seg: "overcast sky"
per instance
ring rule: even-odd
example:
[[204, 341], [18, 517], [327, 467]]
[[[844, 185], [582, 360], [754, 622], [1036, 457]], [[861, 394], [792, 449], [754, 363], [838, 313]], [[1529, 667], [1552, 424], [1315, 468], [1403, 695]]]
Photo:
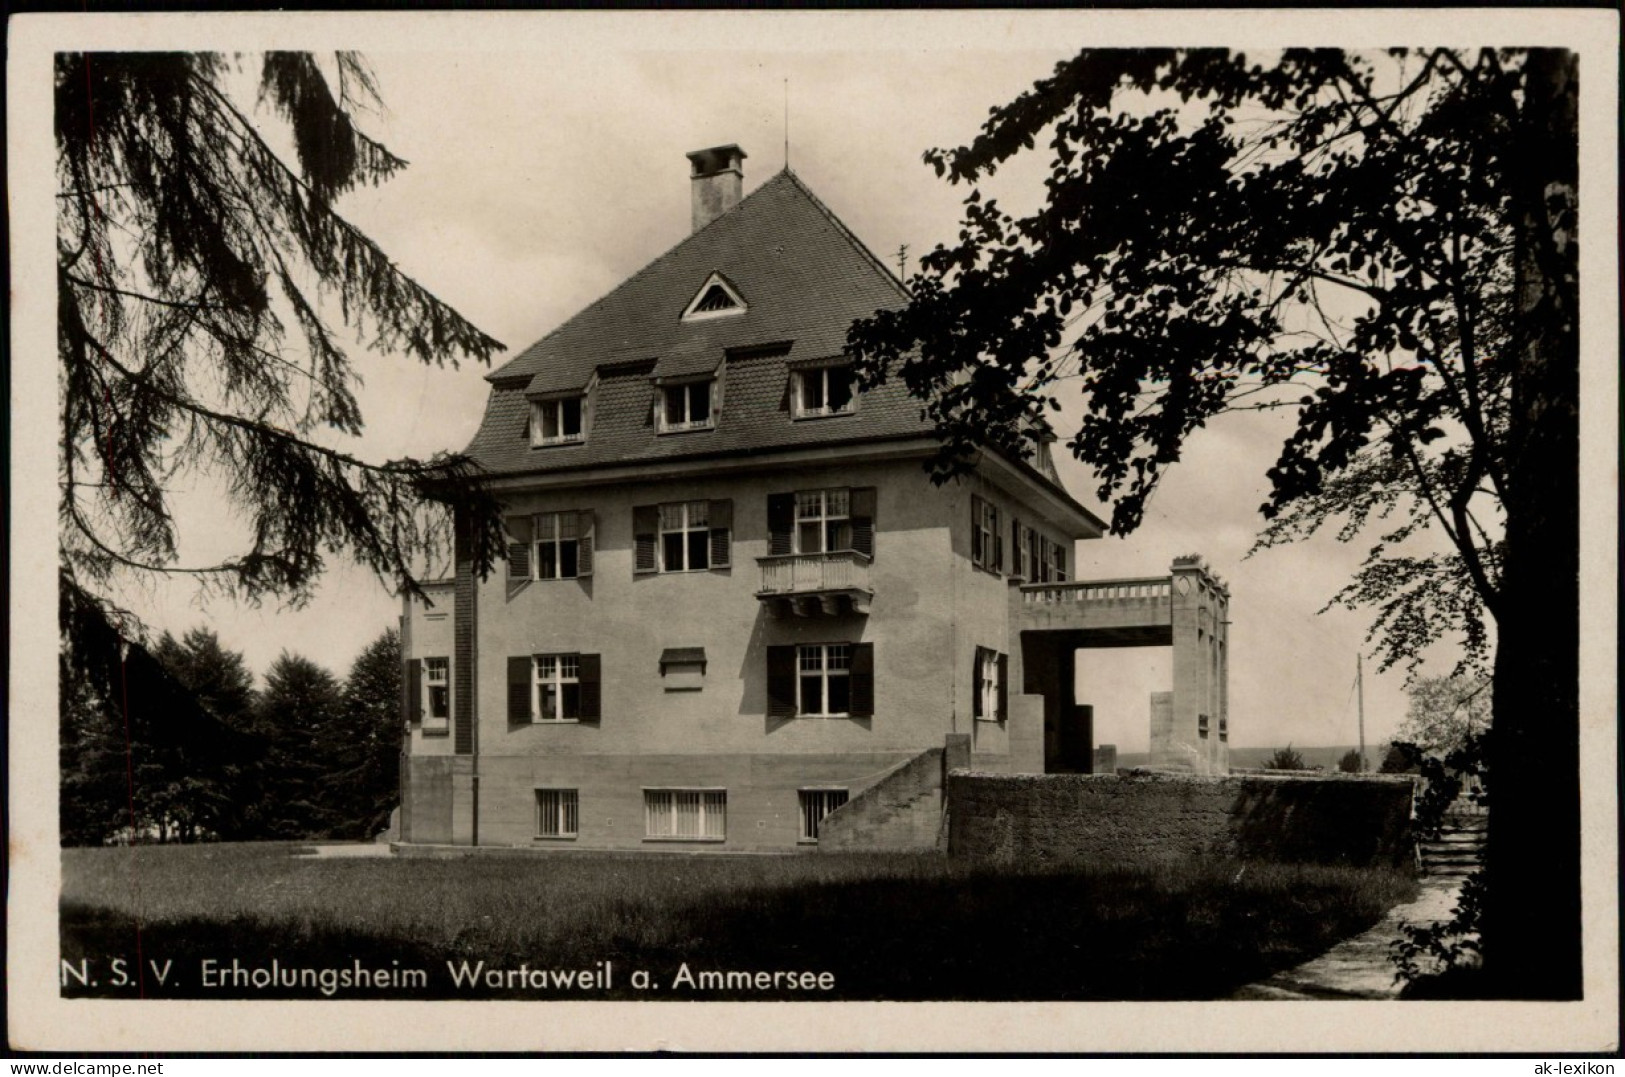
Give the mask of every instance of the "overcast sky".
[[[388, 110], [364, 125], [411, 165], [393, 181], [346, 198], [341, 209], [415, 278], [509, 347], [509, 358], [679, 241], [689, 232], [688, 151], [735, 141], [745, 149], [747, 193], [785, 165], [787, 79], [789, 164], [878, 256], [895, 265], [900, 245], [916, 256], [956, 233], [961, 196], [920, 161], [924, 149], [968, 142], [991, 106], [1008, 100], [1094, 37], [1086, 15], [1037, 33], [1018, 22], [915, 19], [916, 34], [853, 14], [810, 24], [786, 17], [755, 19], [744, 32], [706, 36], [702, 19], [648, 24], [681, 32], [576, 36], [569, 23], [516, 39], [456, 36], [442, 52], [358, 39], [373, 65]], [[1077, 561], [1080, 577], [1159, 574], [1181, 553], [1201, 553], [1232, 587], [1231, 729], [1234, 746], [1352, 744], [1357, 734], [1352, 682], [1367, 618], [1339, 610], [1316, 615], [1363, 558], [1365, 547], [1324, 539], [1243, 559], [1253, 540], [1285, 416], [1224, 418], [1193, 438], [1134, 535], [1080, 544]], [[189, 587], [143, 588], [132, 600], [153, 626], [177, 631], [207, 622], [261, 674], [284, 648], [313, 657], [342, 676], [357, 653], [398, 615], [398, 602], [376, 578], [334, 560], [314, 602], [299, 612], [201, 598]], [[374, 459], [463, 448], [475, 431], [487, 390], [483, 367], [437, 370], [357, 351], [367, 432], [362, 451]], [[1096, 738], [1130, 752], [1146, 750], [1149, 693], [1171, 687], [1167, 650], [1085, 652], [1080, 658], [1081, 700], [1096, 704]], [[1373, 746], [1394, 733], [1406, 706], [1399, 673], [1378, 674], [1367, 665], [1366, 740]], [[228, 532], [185, 528], [187, 560], [230, 552]], [[1069, 490], [1102, 513], [1085, 469], [1067, 457], [1058, 462]], [[1000, 178], [1014, 204], [1044, 161], [1036, 157]]]

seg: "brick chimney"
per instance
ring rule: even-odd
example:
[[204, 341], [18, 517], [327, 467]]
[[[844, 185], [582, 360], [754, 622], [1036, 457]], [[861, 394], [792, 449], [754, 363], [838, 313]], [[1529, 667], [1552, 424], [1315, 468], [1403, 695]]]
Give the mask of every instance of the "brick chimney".
[[686, 155], [691, 163], [692, 229], [697, 232], [737, 204], [742, 196], [742, 163], [747, 154], [735, 143], [692, 152]]

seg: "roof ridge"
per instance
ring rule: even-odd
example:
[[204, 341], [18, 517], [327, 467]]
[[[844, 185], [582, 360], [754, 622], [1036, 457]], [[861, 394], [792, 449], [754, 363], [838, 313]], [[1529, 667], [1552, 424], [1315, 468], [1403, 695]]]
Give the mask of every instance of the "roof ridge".
[[526, 354], [562, 332], [585, 315], [604, 304], [635, 283], [649, 274], [693, 239], [736, 212], [779, 179], [776, 174], [759, 185], [737, 203], [698, 230], [693, 230], [600, 297], [566, 318], [543, 336], [534, 341], [497, 369], [484, 375], [485, 381], [494, 381], [509, 366], [522, 360]]
[[883, 279], [893, 286], [904, 301], [913, 298], [898, 276], [834, 213], [786, 163], [781, 171], [838, 230], [879, 272]]

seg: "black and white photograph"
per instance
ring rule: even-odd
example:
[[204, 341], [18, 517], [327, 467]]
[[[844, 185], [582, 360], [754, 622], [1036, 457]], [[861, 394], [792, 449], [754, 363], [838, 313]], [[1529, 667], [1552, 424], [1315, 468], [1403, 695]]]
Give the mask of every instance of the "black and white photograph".
[[8, 1019], [14, 1046], [50, 1051], [1583, 1052], [1619, 1049], [1617, 613], [1619, 14], [1605, 9], [1285, 11], [548, 12], [17, 16], [8, 65], [12, 318]]

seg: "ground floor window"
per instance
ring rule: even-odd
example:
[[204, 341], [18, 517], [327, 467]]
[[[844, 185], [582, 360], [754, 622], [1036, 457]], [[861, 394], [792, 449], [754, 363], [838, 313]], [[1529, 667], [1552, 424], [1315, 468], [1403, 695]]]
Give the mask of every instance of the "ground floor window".
[[818, 840], [820, 823], [831, 812], [848, 802], [849, 796], [847, 789], [803, 789], [798, 791], [800, 811], [800, 840], [804, 842], [814, 842]]
[[537, 789], [535, 793], [537, 806], [537, 833], [538, 837], [561, 838], [575, 838], [578, 831], [578, 792], [574, 789]]
[[708, 841], [724, 839], [726, 830], [726, 791], [715, 789], [646, 789], [644, 793], [646, 825], [646, 838], [654, 839]]
[[1007, 698], [1005, 683], [1007, 656], [980, 646], [975, 652], [975, 692], [973, 698], [973, 716], [980, 720], [1001, 721], [1005, 719], [1006, 702]]
[[450, 679], [448, 658], [440, 657], [423, 659], [423, 673], [426, 702], [423, 718], [424, 732], [443, 732], [449, 728], [450, 706]]
[[798, 712], [804, 716], [843, 716], [850, 713], [850, 687], [851, 647], [846, 644], [816, 644], [798, 646], [799, 705]]

